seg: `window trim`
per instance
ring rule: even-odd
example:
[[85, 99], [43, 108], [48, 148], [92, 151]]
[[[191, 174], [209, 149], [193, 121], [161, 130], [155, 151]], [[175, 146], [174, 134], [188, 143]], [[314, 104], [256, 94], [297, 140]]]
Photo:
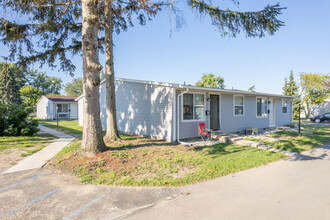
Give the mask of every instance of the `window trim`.
[[[181, 112], [181, 122], [185, 123], [188, 122], [205, 122], [207, 121], [206, 117], [208, 116], [205, 115], [206, 105], [206, 93], [204, 92], [190, 92], [183, 94], [181, 97], [181, 102], [180, 106]], [[200, 94], [204, 95], [204, 119], [184, 119], [183, 104], [183, 96], [186, 94]], [[194, 103], [195, 101], [193, 97], [193, 99], [193, 105], [194, 107]], [[199, 104], [198, 106], [200, 106]]]
[[[269, 116], [268, 112], [269, 108], [268, 104], [269, 98], [267, 97], [263, 97], [257, 96], [256, 99], [256, 118], [268, 118], [268, 114]], [[257, 110], [258, 106], [258, 98], [261, 99], [266, 99], [266, 103], [267, 107], [266, 111], [267, 111], [266, 113], [261, 115], [262, 116], [258, 116], [258, 108]]]
[[[68, 114], [70, 112], [70, 108], [69, 103], [56, 103], [56, 112], [60, 114]], [[69, 107], [67, 109], [69, 110], [67, 112], [63, 112], [63, 105], [67, 105]], [[61, 105], [62, 112], [61, 110], [61, 112], [57, 112], [57, 105]]]
[[[245, 96], [243, 95], [233, 95], [233, 116], [244, 116], [245, 114]], [[235, 105], [236, 107], [235, 102], [235, 97], [243, 97], [243, 104], [241, 105], [236, 105], [239, 106], [243, 106], [243, 114], [241, 115], [236, 115], [235, 112]]]
[[[289, 103], [288, 99], [282, 99], [281, 102], [281, 113], [284, 114], [288, 114], [288, 109]], [[286, 107], [287, 109], [286, 113], [283, 112], [283, 107]], [[283, 105], [283, 101], [286, 100], [286, 106]]]

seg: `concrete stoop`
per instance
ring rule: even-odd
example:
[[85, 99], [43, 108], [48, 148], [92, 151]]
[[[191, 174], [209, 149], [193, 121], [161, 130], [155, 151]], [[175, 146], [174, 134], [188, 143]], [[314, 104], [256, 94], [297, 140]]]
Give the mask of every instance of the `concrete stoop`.
[[233, 143], [235, 141], [242, 140], [243, 138], [236, 134], [226, 133], [212, 133], [212, 134], [211, 138], [213, 139], [217, 139], [224, 142], [229, 143]]
[[231, 143], [244, 146], [249, 146], [257, 148], [260, 146], [265, 145], [263, 144], [258, 142], [246, 140], [241, 139], [243, 140], [240, 140], [234, 141]]

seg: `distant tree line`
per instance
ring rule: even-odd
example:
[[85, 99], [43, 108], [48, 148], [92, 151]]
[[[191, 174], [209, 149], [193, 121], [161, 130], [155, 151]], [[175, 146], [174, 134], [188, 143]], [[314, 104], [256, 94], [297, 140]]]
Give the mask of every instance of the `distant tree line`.
[[4, 62], [0, 62], [0, 95], [1, 97], [0, 104], [8, 104], [15, 103], [19, 105], [24, 103], [30, 106], [34, 106], [40, 97], [43, 95], [51, 94], [60, 95], [62, 87], [62, 79], [53, 76], [49, 76], [44, 72], [39, 72], [36, 70], [28, 70], [24, 71], [16, 65], [11, 63]]
[[[285, 82], [283, 88], [283, 94], [289, 96], [296, 97], [293, 101], [293, 118], [299, 118], [299, 103], [302, 109], [305, 113], [306, 118], [311, 117], [313, 107], [314, 107], [323, 103], [330, 97], [330, 74], [308, 73], [299, 73], [300, 81], [298, 84], [294, 78], [293, 71], [290, 72], [289, 80], [285, 77]], [[225, 89], [225, 81], [223, 77], [217, 76], [212, 73], [207, 74], [203, 74], [202, 79], [194, 85], [202, 87], [216, 88]], [[256, 88], [254, 84], [247, 90], [252, 93], [256, 92]]]
[[300, 84], [296, 83], [293, 75], [293, 71], [290, 72], [289, 81], [285, 78], [285, 83], [283, 87], [283, 94], [286, 95], [296, 97], [293, 101], [293, 117], [298, 119], [299, 115], [299, 103], [302, 109], [305, 113], [306, 118], [310, 118], [312, 114], [312, 108], [323, 103], [330, 97], [330, 74], [308, 73], [299, 73], [300, 80]]

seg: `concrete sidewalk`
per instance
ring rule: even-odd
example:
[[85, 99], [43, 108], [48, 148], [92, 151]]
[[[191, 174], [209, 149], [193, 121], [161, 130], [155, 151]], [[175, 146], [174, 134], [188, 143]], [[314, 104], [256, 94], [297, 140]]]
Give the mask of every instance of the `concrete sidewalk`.
[[22, 160], [16, 165], [3, 172], [2, 174], [10, 173], [20, 171], [32, 169], [40, 168], [49, 160], [53, 157], [60, 151], [69, 144], [76, 138], [67, 134], [39, 125], [39, 128], [43, 131], [47, 133], [51, 134], [59, 138], [55, 141], [46, 147], [34, 154]]
[[174, 200], [168, 203], [152, 207], [127, 217], [124, 219], [141, 220], [165, 220], [169, 219], [174, 220], [191, 220], [210, 219], [214, 220], [223, 219], [238, 220], [242, 219], [249, 220], [275, 220], [280, 219], [284, 220], [309, 219], [330, 219], [330, 143], [325, 145], [304, 153], [295, 155], [284, 160], [229, 175], [206, 182], [179, 188], [183, 196], [181, 199]]

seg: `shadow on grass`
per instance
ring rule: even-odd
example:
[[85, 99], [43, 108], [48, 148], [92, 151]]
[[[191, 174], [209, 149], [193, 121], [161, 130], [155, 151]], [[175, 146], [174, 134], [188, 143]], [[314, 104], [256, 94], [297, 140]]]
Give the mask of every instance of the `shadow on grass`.
[[[321, 160], [325, 159], [328, 155], [328, 153], [330, 149], [330, 142], [321, 146], [316, 149], [312, 149], [309, 153], [310, 155], [299, 154], [295, 154], [295, 155], [286, 159], [288, 161], [306, 161]], [[319, 155], [320, 156], [309, 156], [316, 153], [317, 150]], [[330, 158], [327, 159], [330, 160]]]
[[207, 150], [207, 153], [210, 155], [225, 155], [233, 153], [235, 153], [246, 150], [245, 147], [240, 146], [238, 147], [233, 147], [233, 145], [231, 144], [217, 144], [215, 145], [199, 147], [199, 148], [195, 150], [199, 151], [203, 151]]

